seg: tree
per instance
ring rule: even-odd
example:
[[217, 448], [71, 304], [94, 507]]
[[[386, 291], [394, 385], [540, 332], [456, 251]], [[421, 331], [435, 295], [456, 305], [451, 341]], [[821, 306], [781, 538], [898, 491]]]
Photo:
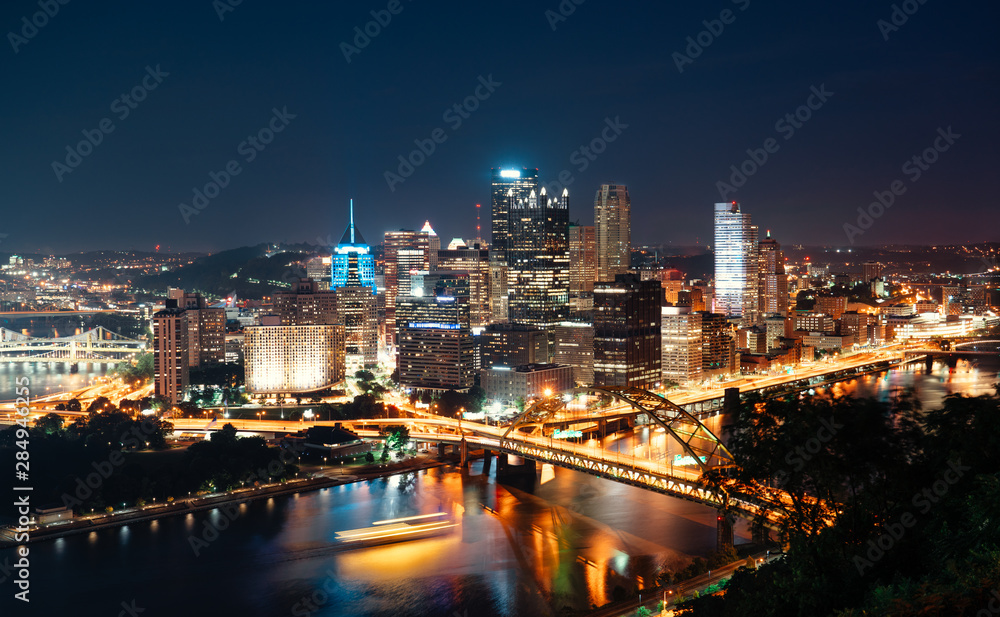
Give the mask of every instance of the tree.
[[64, 421], [62, 417], [55, 413], [51, 413], [43, 416], [35, 421], [35, 429], [36, 429], [47, 435], [57, 434], [61, 433]]
[[391, 426], [387, 427], [383, 430], [383, 434], [386, 435], [386, 446], [391, 449], [397, 451], [402, 450], [405, 445], [409, 442], [409, 429], [405, 426], [400, 425], [398, 426]]
[[79, 400], [74, 398], [67, 402], [66, 407], [66, 411], [75, 411], [77, 412], [81, 411], [81, 404]]

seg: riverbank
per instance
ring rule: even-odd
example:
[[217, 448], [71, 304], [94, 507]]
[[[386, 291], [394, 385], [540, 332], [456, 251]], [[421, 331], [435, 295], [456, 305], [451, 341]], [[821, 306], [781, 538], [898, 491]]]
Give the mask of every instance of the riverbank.
[[658, 607], [663, 606], [668, 615], [679, 604], [692, 598], [695, 592], [701, 593], [710, 587], [729, 579], [736, 570], [752, 563], [754, 568], [784, 556], [774, 551], [765, 551], [756, 553], [676, 584], [643, 590], [638, 599], [607, 605], [586, 614], [586, 617], [632, 617], [641, 606], [651, 611], [653, 615], [658, 615]]
[[449, 462], [425, 458], [419, 458], [381, 465], [369, 465], [350, 470], [339, 468], [340, 473], [334, 473], [333, 469], [316, 474], [311, 477], [273, 484], [215, 494], [180, 499], [166, 504], [156, 504], [105, 514], [88, 515], [67, 521], [29, 527], [27, 542], [15, 542], [13, 527], [0, 528], [0, 549], [50, 540], [62, 537], [206, 510], [229, 504], [237, 504], [326, 488], [444, 466]]

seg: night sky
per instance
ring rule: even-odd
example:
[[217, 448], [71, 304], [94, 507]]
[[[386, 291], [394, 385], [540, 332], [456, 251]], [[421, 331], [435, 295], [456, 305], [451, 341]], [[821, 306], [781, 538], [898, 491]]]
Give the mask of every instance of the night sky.
[[[0, 251], [60, 253], [98, 249], [218, 250], [263, 242], [337, 241], [346, 226], [348, 199], [355, 198], [357, 225], [372, 244], [388, 229], [419, 228], [428, 218], [443, 239], [475, 236], [475, 203], [483, 203], [483, 236], [488, 238], [490, 168], [502, 165], [537, 167], [547, 183], [571, 176], [571, 220], [592, 223], [594, 191], [601, 182], [627, 183], [631, 192], [634, 244], [710, 242], [712, 203], [721, 200], [718, 184], [771, 137], [777, 151], [726, 200], [737, 200], [782, 243], [849, 245], [844, 226], [896, 180], [906, 192], [854, 242], [858, 244], [964, 242], [1000, 239], [1000, 209], [996, 202], [1000, 98], [996, 2], [909, 0], [892, 27], [892, 2], [766, 3], [760, 0], [684, 3], [563, 1], [564, 20], [557, 0], [538, 2], [347, 2], [232, 0], [145, 3], [71, 0], [22, 39], [23, 20], [41, 11], [37, 1], [7, 0], [0, 9], [3, 78], [2, 209]], [[232, 161], [241, 171], [186, 224], [179, 207]], [[385, 176], [437, 129], [444, 142], [391, 191]], [[917, 179], [902, 164], [931, 146], [948, 126], [957, 135]], [[105, 117], [113, 128], [74, 168], [54, 169]], [[776, 123], [822, 87], [831, 93], [799, 128]], [[378, 11], [398, 10], [363, 49], [343, 51]], [[700, 36], [710, 43], [689, 63], [678, 55], [728, 9], [721, 34]], [[272, 124], [275, 109], [295, 116], [273, 121], [281, 130], [261, 151], [241, 142]], [[615, 136], [591, 162], [577, 150], [601, 136]], [[478, 108], [464, 118], [449, 109], [469, 97]], [[136, 89], [145, 98], [130, 107], [119, 97]]]

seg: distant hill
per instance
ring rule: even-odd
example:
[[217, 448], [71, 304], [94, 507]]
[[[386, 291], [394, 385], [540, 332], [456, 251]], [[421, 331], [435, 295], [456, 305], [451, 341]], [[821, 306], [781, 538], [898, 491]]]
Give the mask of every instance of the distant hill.
[[304, 263], [318, 253], [309, 245], [293, 245], [282, 252], [268, 252], [272, 245], [262, 244], [257, 246], [232, 249], [199, 258], [189, 264], [171, 271], [138, 278], [135, 282], [134, 288], [164, 295], [169, 287], [180, 288], [190, 292], [199, 292], [207, 296], [222, 297], [234, 292], [241, 298], [258, 299], [275, 291], [288, 288], [295, 279], [305, 276]]

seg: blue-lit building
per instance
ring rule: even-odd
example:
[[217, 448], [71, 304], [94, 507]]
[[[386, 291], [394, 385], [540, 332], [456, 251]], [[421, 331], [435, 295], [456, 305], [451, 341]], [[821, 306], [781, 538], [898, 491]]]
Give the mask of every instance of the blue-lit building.
[[370, 288], [373, 295], [377, 293], [375, 278], [375, 261], [369, 246], [355, 226], [353, 214], [353, 200], [351, 200], [350, 213], [350, 222], [332, 256], [332, 272], [331, 289], [335, 290], [344, 287], [365, 287]]

